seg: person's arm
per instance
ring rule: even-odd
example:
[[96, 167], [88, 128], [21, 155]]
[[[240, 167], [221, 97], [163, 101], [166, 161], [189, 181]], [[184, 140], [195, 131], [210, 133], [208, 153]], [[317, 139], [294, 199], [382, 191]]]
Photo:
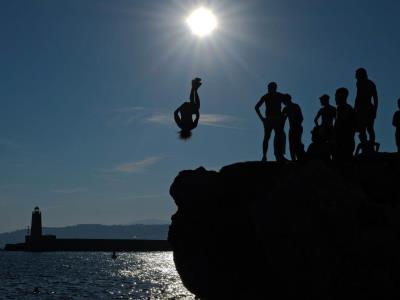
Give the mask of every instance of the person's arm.
[[181, 106], [175, 110], [174, 113], [174, 119], [176, 123], [178, 126], [179, 127], [180, 127], [181, 121], [181, 119], [179, 115], [181, 107]]
[[377, 90], [375, 84], [373, 86], [373, 96], [372, 94], [374, 109], [375, 117], [376, 117], [378, 106], [378, 95]]
[[285, 124], [288, 117], [287, 110], [286, 106], [282, 111], [282, 124], [284, 127], [284, 123]]
[[194, 122], [193, 122], [195, 127], [197, 127], [199, 120], [200, 115], [198, 111], [196, 112], [195, 113], [195, 117]]
[[264, 98], [262, 97], [257, 103], [255, 107], [256, 112], [260, 119], [264, 122], [267, 119], [261, 114], [260, 109], [260, 108], [264, 102]]
[[299, 113], [299, 117], [300, 125], [304, 120], [304, 119], [302, 111], [300, 106], [298, 104]]
[[359, 82], [357, 82], [356, 86], [357, 90], [356, 95], [354, 102], [354, 110], [357, 114], [358, 111], [359, 103], [359, 92], [360, 88], [359, 86]]
[[319, 126], [318, 121], [321, 115], [321, 110], [319, 110], [315, 118], [314, 117], [314, 122], [316, 126]]
[[398, 111], [394, 114], [392, 123], [395, 128], [396, 126], [396, 128], [400, 126], [400, 110]]

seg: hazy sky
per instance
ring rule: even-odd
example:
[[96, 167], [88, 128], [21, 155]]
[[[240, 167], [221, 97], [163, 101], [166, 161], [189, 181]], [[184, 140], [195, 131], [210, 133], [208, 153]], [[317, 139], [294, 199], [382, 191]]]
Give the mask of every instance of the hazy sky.
[[[318, 97], [324, 93], [333, 95], [336, 88], [344, 86], [350, 89], [350, 103], [354, 104], [355, 90], [354, 70], [363, 65], [378, 88], [380, 103], [377, 121], [377, 140], [381, 143], [383, 151], [395, 151], [394, 132], [390, 122], [400, 93], [399, 87], [400, 54], [399, 23], [400, 2], [396, 0], [341, 0], [333, 1], [311, 0], [304, 1], [272, 0], [181, 1], [161, 0], [58, 0], [1, 0], [0, 8], [0, 232], [21, 228], [29, 224], [32, 208], [37, 205], [43, 210], [45, 226], [60, 226], [79, 223], [125, 224], [144, 219], [169, 219], [176, 208], [168, 193], [169, 186], [180, 170], [202, 166], [213, 169], [238, 161], [261, 159], [263, 128], [254, 111], [254, 105], [263, 94], [269, 81], [276, 80], [281, 91], [292, 95], [294, 101], [300, 104], [305, 116], [305, 144], [308, 145], [314, 117], [319, 108]], [[172, 112], [189, 96], [190, 80], [199, 75], [204, 83], [199, 92], [202, 102], [200, 126], [196, 129], [191, 140], [182, 143], [177, 136], [177, 129], [172, 122]], [[185, 18], [201, 2], [213, 9], [219, 20], [219, 29], [213, 35], [201, 40], [191, 34], [185, 23]]]

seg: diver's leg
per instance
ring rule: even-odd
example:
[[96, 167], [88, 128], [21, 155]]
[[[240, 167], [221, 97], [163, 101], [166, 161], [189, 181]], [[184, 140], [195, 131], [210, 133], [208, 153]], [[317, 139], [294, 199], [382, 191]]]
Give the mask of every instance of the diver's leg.
[[195, 104], [195, 90], [193, 86], [192, 86], [190, 94], [190, 103]]

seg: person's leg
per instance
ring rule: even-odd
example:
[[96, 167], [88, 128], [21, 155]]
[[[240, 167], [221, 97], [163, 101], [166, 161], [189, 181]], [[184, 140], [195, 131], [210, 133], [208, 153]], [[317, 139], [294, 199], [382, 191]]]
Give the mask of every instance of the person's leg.
[[286, 160], [284, 156], [285, 149], [286, 143], [286, 136], [283, 127], [282, 120], [279, 118], [277, 118], [273, 120], [273, 124], [272, 124], [274, 131], [275, 134], [274, 139], [274, 153], [277, 161], [281, 161]]
[[359, 139], [361, 143], [364, 143], [368, 141], [367, 136], [367, 128], [364, 126], [363, 126], [359, 128]]
[[194, 104], [196, 103], [195, 96], [195, 90], [193, 86], [192, 86], [190, 94], [190, 103]]
[[297, 157], [297, 146], [296, 131], [294, 128], [290, 128], [289, 131], [289, 147], [291, 159], [293, 161], [295, 161]]
[[346, 138], [345, 143], [346, 143], [345, 147], [345, 151], [344, 155], [347, 160], [352, 159], [355, 149], [355, 143], [354, 134], [348, 133], [346, 133]]
[[366, 129], [367, 129], [369, 137], [369, 141], [372, 143], [376, 142], [375, 141], [375, 137], [374, 124], [374, 120], [372, 119], [368, 124]]
[[295, 148], [296, 156], [297, 160], [301, 160], [303, 158], [304, 154], [304, 146], [302, 142], [303, 127], [301, 126], [300, 126], [296, 128], [295, 135], [295, 143], [296, 147]]
[[400, 129], [398, 126], [396, 129], [396, 140], [397, 148], [397, 152], [400, 153]]
[[271, 122], [268, 120], [267, 119], [264, 123], [264, 132], [263, 149], [263, 154], [262, 161], [267, 161], [267, 157], [268, 145], [272, 130]]

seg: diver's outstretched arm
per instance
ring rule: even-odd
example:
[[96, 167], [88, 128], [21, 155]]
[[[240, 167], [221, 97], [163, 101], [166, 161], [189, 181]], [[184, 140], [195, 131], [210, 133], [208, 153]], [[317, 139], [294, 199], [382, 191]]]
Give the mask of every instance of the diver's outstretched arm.
[[195, 118], [193, 122], [193, 127], [194, 125], [193, 129], [197, 127], [198, 125], [200, 115], [198, 110], [195, 114]]
[[181, 127], [181, 119], [179, 115], [180, 109], [181, 111], [181, 106], [175, 110], [174, 113], [174, 119], [176, 123], [179, 126], [177, 127]]

